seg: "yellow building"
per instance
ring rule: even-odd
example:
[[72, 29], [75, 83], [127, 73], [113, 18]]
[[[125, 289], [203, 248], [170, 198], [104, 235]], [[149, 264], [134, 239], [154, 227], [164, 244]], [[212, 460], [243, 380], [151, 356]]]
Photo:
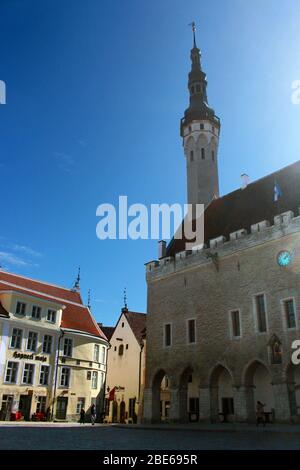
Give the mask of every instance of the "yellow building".
[[96, 404], [98, 418], [103, 410], [104, 388], [106, 369], [108, 341], [91, 314], [90, 309], [83, 304], [78, 287], [70, 290], [0, 270], [0, 415], [0, 419], [9, 419], [19, 412], [26, 419], [35, 418], [37, 413], [43, 413], [37, 416], [63, 420], [78, 420], [81, 408], [88, 412], [92, 403]]
[[124, 307], [110, 339], [110, 348], [108, 354], [108, 366], [106, 396], [106, 421], [111, 422], [132, 423], [136, 422], [141, 411], [142, 407], [143, 392], [145, 372], [145, 359], [146, 315], [142, 313], [131, 312]]

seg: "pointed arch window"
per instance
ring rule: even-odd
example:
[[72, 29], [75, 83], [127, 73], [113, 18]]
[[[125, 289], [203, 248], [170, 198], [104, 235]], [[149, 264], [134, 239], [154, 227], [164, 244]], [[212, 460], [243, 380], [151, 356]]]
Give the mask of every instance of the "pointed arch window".
[[122, 344], [120, 344], [118, 350], [118, 355], [121, 356], [124, 354], [124, 345]]
[[201, 158], [204, 159], [205, 159], [205, 149], [203, 148], [201, 148]]
[[194, 152], [192, 149], [190, 152], [190, 161], [194, 161]]
[[215, 152], [216, 151], [212, 150], [212, 161], [215, 161]]

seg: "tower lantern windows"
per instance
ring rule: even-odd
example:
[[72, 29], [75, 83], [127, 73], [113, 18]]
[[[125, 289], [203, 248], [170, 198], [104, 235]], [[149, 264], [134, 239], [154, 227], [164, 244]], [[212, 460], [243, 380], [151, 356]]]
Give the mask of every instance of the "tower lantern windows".
[[201, 88], [200, 84], [197, 84], [196, 87], [196, 92], [199, 93], [201, 92]]
[[204, 124], [202, 123], [200, 123], [200, 129], [203, 130], [204, 130]]
[[194, 94], [195, 90], [194, 86], [191, 86], [191, 94]]

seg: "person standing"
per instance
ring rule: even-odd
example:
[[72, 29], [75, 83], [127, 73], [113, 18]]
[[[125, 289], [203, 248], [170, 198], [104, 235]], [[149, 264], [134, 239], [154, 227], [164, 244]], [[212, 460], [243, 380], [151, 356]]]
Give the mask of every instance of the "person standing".
[[258, 427], [259, 423], [262, 423], [265, 428], [266, 421], [265, 418], [265, 412], [264, 410], [265, 404], [264, 404], [259, 401], [257, 401], [256, 410], [256, 424]]
[[85, 422], [85, 412], [84, 408], [81, 408], [80, 415], [80, 424], [84, 424]]
[[92, 425], [94, 425], [96, 420], [96, 407], [94, 403], [93, 403], [91, 407], [91, 421]]

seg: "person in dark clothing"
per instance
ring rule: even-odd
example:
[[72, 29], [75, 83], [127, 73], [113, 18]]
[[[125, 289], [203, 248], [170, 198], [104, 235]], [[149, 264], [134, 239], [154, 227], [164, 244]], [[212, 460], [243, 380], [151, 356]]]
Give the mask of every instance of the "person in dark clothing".
[[80, 424], [84, 424], [85, 422], [85, 412], [84, 408], [81, 408], [80, 415]]
[[96, 408], [95, 404], [92, 404], [91, 409], [91, 421], [92, 425], [94, 425], [96, 420]]
[[265, 405], [259, 401], [257, 401], [256, 410], [256, 423], [257, 427], [261, 422], [265, 428], [265, 426], [266, 422], [264, 409]]

